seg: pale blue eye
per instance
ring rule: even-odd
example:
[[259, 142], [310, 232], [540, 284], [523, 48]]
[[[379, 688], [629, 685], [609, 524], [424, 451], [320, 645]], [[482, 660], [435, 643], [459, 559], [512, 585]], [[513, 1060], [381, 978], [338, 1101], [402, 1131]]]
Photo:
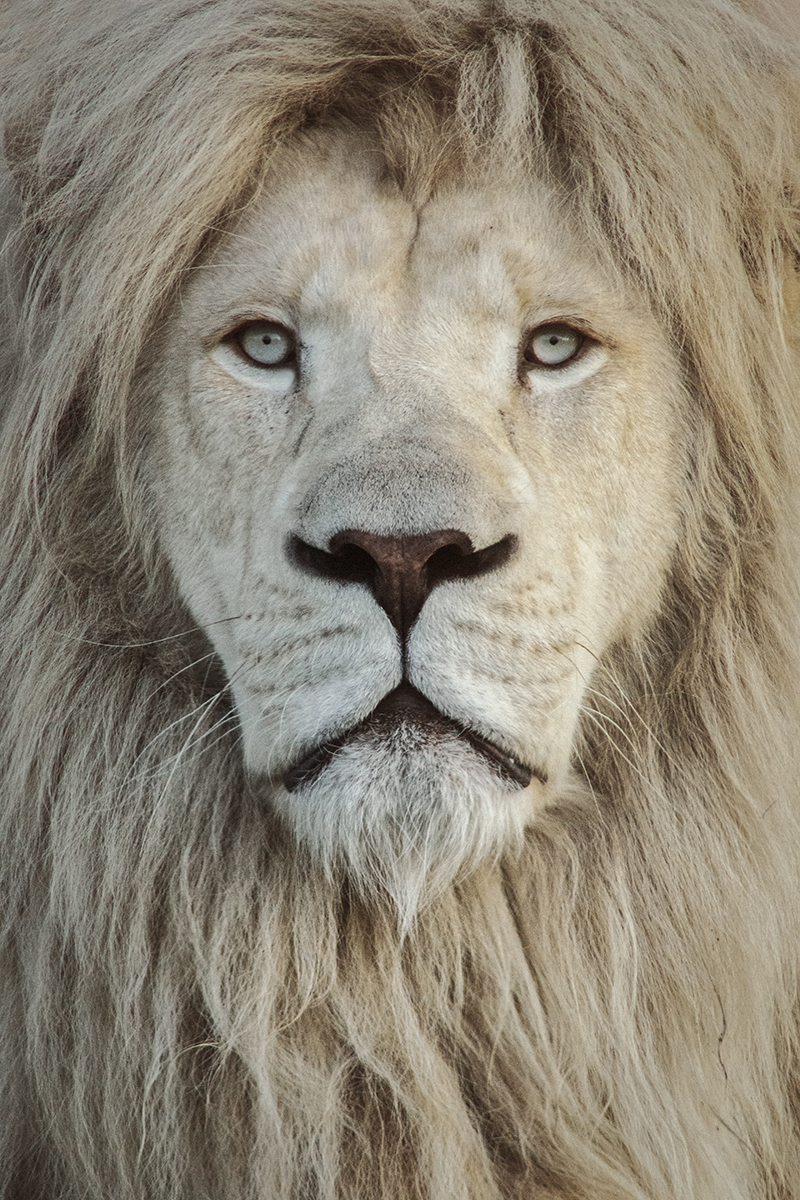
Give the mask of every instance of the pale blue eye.
[[294, 360], [296, 351], [295, 340], [290, 331], [276, 322], [264, 321], [251, 321], [239, 328], [234, 335], [234, 339], [245, 356], [255, 364], [265, 367], [289, 366]]
[[568, 325], [561, 324], [542, 325], [531, 333], [524, 351], [524, 358], [526, 363], [551, 367], [565, 364], [576, 357], [585, 340], [581, 333]]

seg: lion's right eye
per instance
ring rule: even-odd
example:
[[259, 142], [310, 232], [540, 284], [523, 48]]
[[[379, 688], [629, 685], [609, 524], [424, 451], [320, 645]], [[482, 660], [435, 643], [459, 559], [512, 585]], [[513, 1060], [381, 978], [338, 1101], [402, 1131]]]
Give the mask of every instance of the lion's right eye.
[[296, 356], [296, 343], [292, 332], [276, 322], [259, 320], [248, 322], [237, 329], [230, 335], [229, 341], [254, 365], [265, 368], [286, 367], [294, 363]]
[[579, 355], [587, 339], [581, 332], [569, 325], [561, 323], [554, 323], [540, 326], [533, 330], [523, 348], [523, 358], [525, 366], [551, 368], [557, 368], [575, 360]]

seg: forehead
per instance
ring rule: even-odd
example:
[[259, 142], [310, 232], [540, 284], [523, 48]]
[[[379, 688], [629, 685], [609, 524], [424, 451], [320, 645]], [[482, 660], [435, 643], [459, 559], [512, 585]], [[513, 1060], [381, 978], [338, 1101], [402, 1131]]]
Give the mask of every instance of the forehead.
[[488, 311], [550, 307], [563, 313], [578, 304], [583, 309], [607, 305], [611, 292], [620, 292], [620, 280], [606, 262], [602, 267], [551, 188], [542, 181], [522, 176], [493, 178], [488, 171], [472, 181], [454, 181], [420, 202], [405, 195], [389, 173], [377, 141], [367, 132], [338, 128], [300, 137], [276, 153], [263, 189], [217, 249], [201, 283], [214, 309], [230, 304], [262, 303], [266, 294], [307, 315], [357, 307], [367, 299], [387, 311], [419, 306], [424, 296], [427, 306], [477, 304]]

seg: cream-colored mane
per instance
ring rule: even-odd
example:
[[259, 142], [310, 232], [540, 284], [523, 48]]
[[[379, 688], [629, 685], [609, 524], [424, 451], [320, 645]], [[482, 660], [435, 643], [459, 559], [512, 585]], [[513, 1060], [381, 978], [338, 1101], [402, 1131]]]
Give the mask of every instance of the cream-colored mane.
[[[2, 750], [0, 956], [0, 1196], [20, 1200], [753, 1200], [800, 1199], [797, 995], [800, 924], [798, 398], [795, 265], [800, 248], [800, 64], [783, 43], [726, 0], [380, 0], [176, 0], [56, 5], [14, 0], [0, 58], [6, 151], [19, 201], [9, 200], [5, 356], [12, 358], [0, 401], [0, 743]], [[545, 185], [593, 270], [617, 280], [664, 343], [652, 392], [677, 396], [676, 445], [653, 450], [674, 483], [675, 536], [666, 525], [645, 619], [615, 634], [588, 670], [568, 776], [543, 797], [521, 840], [470, 853], [397, 923], [402, 900], [351, 857], [315, 852], [312, 833], [283, 820], [273, 784], [247, 766], [213, 621], [201, 629], [189, 591], [195, 559], [165, 550], [171, 500], [155, 502], [153, 443], [176, 341], [205, 270], [217, 270], [275, 184], [274, 166], [331, 127], [369, 148], [400, 207], [508, 179]]]

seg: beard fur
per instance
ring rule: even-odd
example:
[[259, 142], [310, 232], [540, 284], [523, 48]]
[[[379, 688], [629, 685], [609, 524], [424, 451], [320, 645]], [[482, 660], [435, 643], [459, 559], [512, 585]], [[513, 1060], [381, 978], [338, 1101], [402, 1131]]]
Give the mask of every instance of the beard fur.
[[365, 730], [336, 751], [317, 779], [289, 794], [283, 787], [273, 801], [296, 839], [306, 847], [329, 879], [345, 875], [363, 899], [380, 894], [388, 898], [396, 911], [400, 932], [404, 937], [413, 927], [417, 914], [479, 862], [494, 859], [504, 850], [521, 844], [524, 827], [533, 814], [530, 789], [509, 789], [457, 734], [434, 735], [410, 721], [402, 721], [388, 731]]

